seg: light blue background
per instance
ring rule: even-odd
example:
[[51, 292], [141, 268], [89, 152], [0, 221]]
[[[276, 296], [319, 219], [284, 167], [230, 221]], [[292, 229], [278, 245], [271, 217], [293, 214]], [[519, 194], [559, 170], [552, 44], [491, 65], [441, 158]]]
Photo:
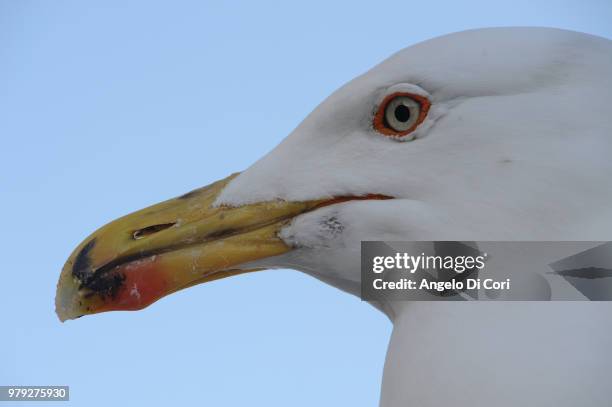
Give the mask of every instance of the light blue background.
[[[117, 1], [0, 1], [0, 318], [0, 385], [71, 385], [71, 406], [147, 405], [168, 407], [174, 399], [185, 405], [259, 405], [263, 406], [376, 405], [391, 323], [372, 307], [298, 272], [282, 270], [246, 275], [195, 287], [164, 299], [142, 312], [101, 314], [62, 324], [56, 319], [53, 302], [57, 277], [70, 251], [92, 230], [120, 215], [187, 191], [243, 169], [273, 147], [330, 92], [399, 49], [434, 36], [468, 28], [505, 25], [537, 25], [561, 27], [612, 37], [612, 3], [607, 1], [447, 1], [291, 2]], [[520, 49], [508, 51], [520, 58]]]

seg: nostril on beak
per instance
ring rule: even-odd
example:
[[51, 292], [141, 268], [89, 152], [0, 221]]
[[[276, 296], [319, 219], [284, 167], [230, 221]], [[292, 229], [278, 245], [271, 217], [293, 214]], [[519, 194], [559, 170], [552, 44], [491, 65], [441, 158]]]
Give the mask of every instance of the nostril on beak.
[[143, 238], [174, 226], [176, 222], [166, 223], [153, 225], [137, 230], [133, 232], [132, 236], [134, 240], [138, 240]]

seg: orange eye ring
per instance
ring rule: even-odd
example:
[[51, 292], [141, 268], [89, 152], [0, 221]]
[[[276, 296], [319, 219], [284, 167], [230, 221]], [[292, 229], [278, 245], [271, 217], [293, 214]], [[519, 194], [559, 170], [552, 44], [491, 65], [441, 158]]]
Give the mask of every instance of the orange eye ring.
[[[374, 116], [373, 121], [373, 126], [376, 131], [383, 135], [391, 137], [402, 137], [414, 131], [426, 118], [431, 105], [431, 102], [424, 96], [412, 93], [402, 92], [396, 92], [385, 97], [379, 106], [378, 110]], [[387, 109], [392, 101], [396, 100], [398, 98], [407, 98], [411, 99], [418, 104], [419, 108], [418, 117], [410, 127], [404, 130], [399, 131], [392, 128], [387, 121], [386, 116]]]

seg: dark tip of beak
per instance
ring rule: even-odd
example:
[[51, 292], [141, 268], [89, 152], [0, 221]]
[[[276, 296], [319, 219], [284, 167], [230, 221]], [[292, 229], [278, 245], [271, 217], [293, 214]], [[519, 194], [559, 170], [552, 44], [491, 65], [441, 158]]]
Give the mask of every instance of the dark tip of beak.
[[153, 225], [134, 231], [132, 237], [136, 240], [144, 238], [148, 236], [169, 228], [175, 225], [177, 222], [169, 222], [171, 223], [166, 223]]
[[79, 252], [75, 259], [72, 269], [72, 275], [80, 281], [79, 289], [85, 289], [93, 291], [86, 296], [90, 297], [95, 292], [106, 295], [114, 295], [123, 282], [125, 276], [115, 273], [106, 273], [104, 267], [95, 271], [92, 268], [92, 264], [90, 254], [96, 244], [96, 239], [94, 238], [85, 245]]
[[91, 264], [90, 253], [96, 243], [96, 239], [94, 238], [85, 245], [80, 251], [76, 257], [72, 269], [72, 274], [80, 280], [83, 280], [84, 275], [90, 270]]

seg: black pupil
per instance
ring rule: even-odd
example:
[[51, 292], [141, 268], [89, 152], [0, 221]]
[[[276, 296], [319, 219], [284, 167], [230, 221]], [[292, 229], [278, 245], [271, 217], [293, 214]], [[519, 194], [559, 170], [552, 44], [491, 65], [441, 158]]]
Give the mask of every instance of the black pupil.
[[410, 110], [409, 108], [404, 105], [400, 105], [395, 108], [394, 113], [395, 118], [400, 122], [404, 123], [408, 121], [409, 120], [411, 115]]

